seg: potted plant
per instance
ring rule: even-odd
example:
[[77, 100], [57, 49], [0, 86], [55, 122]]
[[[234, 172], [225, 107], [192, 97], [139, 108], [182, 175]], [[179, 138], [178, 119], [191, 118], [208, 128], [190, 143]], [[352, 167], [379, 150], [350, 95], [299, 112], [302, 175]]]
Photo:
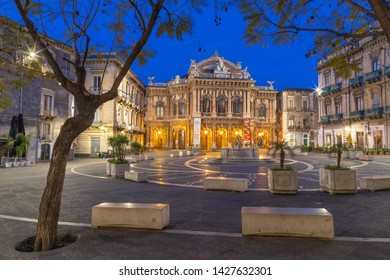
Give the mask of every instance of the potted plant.
[[342, 147], [340, 144], [330, 148], [329, 153], [330, 156], [335, 153], [337, 160], [337, 165], [329, 165], [325, 166], [319, 170], [320, 184], [320, 190], [328, 192], [331, 194], [346, 193], [356, 193], [357, 188], [356, 183], [356, 170], [352, 170], [351, 171], [349, 167], [341, 166]]
[[7, 159], [5, 163], [4, 162], [6, 168], [7, 167], [12, 167], [13, 165], [13, 164], [10, 160], [10, 154], [14, 146], [15, 141], [12, 137], [8, 137], [7, 140], [6, 146], [7, 152]]
[[110, 176], [116, 178], [124, 178], [124, 175], [125, 171], [129, 171], [130, 167], [128, 162], [125, 158], [125, 154], [127, 145], [129, 144], [129, 140], [127, 136], [122, 134], [119, 134], [108, 138], [108, 144], [112, 147], [113, 151], [113, 158], [108, 159], [108, 164], [110, 168]]
[[25, 135], [22, 133], [17, 133], [15, 142], [17, 144], [16, 148], [16, 152], [17, 156], [20, 160], [19, 162], [19, 166], [29, 165], [27, 158], [28, 149], [30, 145], [30, 142], [31, 134]]
[[130, 146], [131, 146], [132, 157], [135, 161], [139, 161], [139, 160], [143, 159], [143, 149], [142, 145], [138, 142], [134, 141], [136, 142], [132, 142]]
[[297, 172], [293, 170], [292, 165], [284, 165], [286, 153], [286, 150], [291, 156], [294, 155], [293, 150], [288, 144], [285, 140], [275, 142], [269, 150], [273, 150], [272, 155], [275, 158], [278, 153], [279, 155], [279, 166], [268, 169], [268, 186], [271, 193], [280, 194], [296, 194], [298, 187]]

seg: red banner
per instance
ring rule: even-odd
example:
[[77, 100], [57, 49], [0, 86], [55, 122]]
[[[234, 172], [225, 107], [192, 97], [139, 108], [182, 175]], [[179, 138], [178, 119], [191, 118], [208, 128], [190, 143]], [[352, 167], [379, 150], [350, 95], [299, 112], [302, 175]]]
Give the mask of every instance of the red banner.
[[244, 119], [244, 144], [250, 144], [251, 138], [250, 123], [251, 119]]

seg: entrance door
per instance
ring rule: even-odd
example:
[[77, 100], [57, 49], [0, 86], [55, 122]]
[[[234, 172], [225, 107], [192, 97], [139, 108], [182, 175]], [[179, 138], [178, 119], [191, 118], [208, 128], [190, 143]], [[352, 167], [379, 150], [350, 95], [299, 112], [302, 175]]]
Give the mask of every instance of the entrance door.
[[307, 134], [303, 134], [303, 144], [304, 146], [308, 146], [308, 135]]
[[356, 142], [357, 148], [364, 148], [364, 132], [356, 132], [356, 137], [357, 141]]
[[184, 130], [180, 130], [178, 136], [179, 137], [178, 142], [178, 149], [185, 149], [185, 132]]
[[40, 160], [43, 161], [50, 160], [50, 145], [48, 144], [42, 144], [41, 147], [41, 156]]
[[91, 152], [90, 157], [98, 157], [98, 153], [100, 152], [100, 137], [91, 137]]
[[377, 149], [377, 150], [382, 148], [382, 130], [374, 130], [373, 132], [374, 144], [374, 148]]

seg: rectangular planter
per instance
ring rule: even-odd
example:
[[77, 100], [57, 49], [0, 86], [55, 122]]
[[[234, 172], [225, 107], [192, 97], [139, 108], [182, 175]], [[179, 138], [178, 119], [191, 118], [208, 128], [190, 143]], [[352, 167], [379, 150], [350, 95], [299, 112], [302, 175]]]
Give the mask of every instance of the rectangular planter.
[[108, 162], [106, 164], [106, 174], [107, 176], [111, 176], [111, 164], [112, 163]]
[[268, 169], [268, 186], [271, 193], [278, 194], [296, 194], [298, 188], [297, 173], [296, 171], [277, 171], [270, 169]]
[[357, 189], [356, 180], [356, 170], [331, 170], [323, 168], [320, 168], [319, 172], [320, 178], [320, 190], [328, 192], [331, 194], [346, 193], [356, 193]]
[[127, 162], [126, 164], [111, 164], [111, 177], [116, 178], [124, 178], [125, 171], [130, 171], [130, 166]]

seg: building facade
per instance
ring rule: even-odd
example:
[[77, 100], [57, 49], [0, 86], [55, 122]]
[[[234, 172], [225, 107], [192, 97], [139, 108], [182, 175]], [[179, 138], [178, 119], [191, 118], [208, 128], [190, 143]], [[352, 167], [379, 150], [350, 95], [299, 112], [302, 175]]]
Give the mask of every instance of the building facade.
[[216, 53], [210, 57], [199, 62], [192, 61], [187, 74], [183, 77], [179, 76], [167, 83], [156, 83], [150, 79], [147, 89], [146, 145], [158, 149], [189, 149], [195, 147], [200, 148], [205, 151], [214, 151], [222, 148], [240, 146], [268, 147], [276, 137], [276, 101], [277, 91], [271, 86], [255, 86], [255, 81], [251, 78], [247, 68], [243, 69], [240, 63], [233, 63]]
[[[390, 112], [390, 87], [389, 83], [390, 69], [389, 45], [384, 37], [370, 37], [357, 41], [351, 41], [344, 48], [333, 54], [318, 61], [317, 71], [318, 71], [319, 88], [318, 93], [319, 117], [318, 146], [324, 146], [338, 144], [365, 149], [379, 149], [388, 148], [390, 139], [388, 120]], [[348, 79], [341, 78], [335, 70], [330, 65], [328, 58], [336, 55], [343, 57], [359, 66], [359, 70], [355, 71]]]
[[285, 89], [279, 93], [280, 102], [281, 120], [283, 135], [283, 139], [288, 142], [290, 147], [311, 146], [317, 146], [318, 115], [317, 108], [317, 91], [310, 89], [302, 89], [292, 88], [290, 89]]
[[[95, 118], [93, 124], [77, 138], [77, 144], [75, 148], [75, 152], [77, 156], [97, 157], [100, 153], [104, 153], [112, 149], [107, 144], [107, 138], [119, 133], [128, 135], [131, 142], [137, 141], [144, 146], [145, 130], [145, 88], [143, 84], [135, 74], [130, 70], [125, 76], [118, 89], [118, 97], [103, 104], [95, 113]], [[117, 53], [100, 53], [90, 55], [87, 60], [87, 65], [86, 88], [93, 94], [102, 94], [110, 89], [122, 66], [123, 62]]]
[[[10, 130], [10, 123], [14, 116], [23, 116], [25, 134], [31, 134], [30, 145], [27, 155], [30, 161], [50, 160], [54, 143], [59, 133], [61, 126], [66, 119], [74, 114], [74, 101], [72, 96], [60, 86], [52, 76], [52, 71], [44, 59], [34, 48], [34, 42], [28, 35], [24, 27], [5, 17], [0, 17], [0, 60], [1, 64], [0, 75], [1, 82], [7, 86], [3, 90], [11, 96], [13, 105], [0, 113], [0, 136], [3, 140], [7, 138]], [[53, 56], [58, 62], [64, 74], [71, 79], [75, 77], [70, 65], [64, 58], [71, 59], [73, 55], [71, 48], [53, 40], [48, 39]]]

